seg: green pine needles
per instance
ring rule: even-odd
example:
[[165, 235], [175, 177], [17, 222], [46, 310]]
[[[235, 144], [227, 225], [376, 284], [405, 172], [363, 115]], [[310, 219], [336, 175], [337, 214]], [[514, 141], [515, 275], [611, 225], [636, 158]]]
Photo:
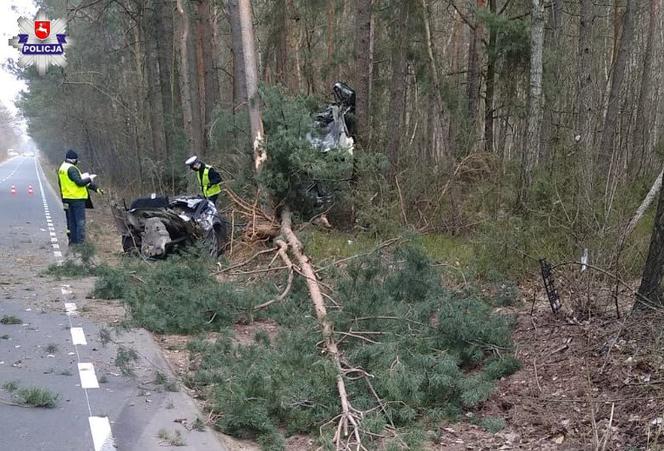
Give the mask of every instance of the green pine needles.
[[[387, 430], [410, 430], [428, 420], [455, 417], [485, 401], [492, 393], [494, 380], [509, 375], [519, 368], [519, 362], [511, 356], [511, 318], [493, 314], [492, 307], [481, 298], [448, 290], [440, 285], [440, 276], [420, 249], [408, 247], [391, 256], [383, 254], [354, 263], [336, 276], [334, 298], [340, 307], [330, 311], [340, 349], [349, 397], [355, 408], [366, 412], [362, 425], [365, 444], [378, 443], [377, 438]], [[202, 364], [191, 383], [209, 393], [214, 401], [214, 408], [223, 414], [217, 424], [224, 432], [241, 437], [257, 437], [261, 443], [271, 443], [269, 449], [284, 441], [280, 434], [307, 433], [318, 434], [319, 428], [338, 415], [340, 407], [335, 382], [336, 368], [322, 351], [320, 332], [307, 303], [302, 301], [306, 294], [304, 287], [298, 284], [294, 289], [291, 299], [272, 313], [286, 325], [273, 341], [261, 333], [252, 345], [240, 345], [229, 335], [212, 343], [197, 340], [191, 347], [194, 352], [202, 354]], [[328, 442], [334, 432], [331, 425], [323, 428], [322, 444]], [[404, 434], [414, 444], [423, 438], [424, 434]], [[286, 308], [291, 309], [287, 319], [285, 313]]]
[[207, 256], [194, 253], [170, 256], [167, 260], [157, 262], [127, 261], [125, 267], [105, 267], [99, 272], [92, 295], [101, 298], [120, 298], [124, 300], [134, 322], [145, 328], [158, 333], [196, 333], [209, 330], [215, 331], [251, 316], [253, 307], [269, 299], [274, 290], [267, 289], [249, 290], [243, 288], [238, 284], [218, 283], [211, 273], [214, 266]]
[[[511, 355], [512, 318], [495, 313], [495, 307], [516, 296], [512, 285], [500, 285], [492, 299], [485, 297], [477, 287], [455, 292], [443, 286], [441, 274], [420, 247], [407, 245], [393, 253], [382, 251], [350, 261], [347, 266], [327, 268], [323, 282], [329, 287], [328, 312], [340, 352], [344, 380], [352, 406], [364, 413], [361, 427], [363, 444], [372, 447], [406, 444], [414, 446], [426, 439], [426, 425], [442, 419], [453, 419], [479, 406], [491, 396], [495, 381], [518, 370], [521, 364]], [[98, 279], [98, 290], [122, 295], [135, 322], [153, 331], [197, 334], [206, 331], [222, 332], [215, 341], [203, 339], [190, 342], [190, 350], [200, 358], [200, 366], [187, 383], [207, 396], [214, 411], [221, 414], [215, 426], [236, 437], [254, 438], [267, 450], [283, 449], [286, 436], [298, 433], [317, 435], [324, 449], [331, 441], [336, 423], [331, 421], [341, 412], [336, 383], [337, 369], [326, 353], [304, 279], [296, 276], [288, 298], [256, 313], [253, 307], [275, 296], [275, 283], [283, 283], [280, 275], [270, 275], [259, 281], [234, 281], [219, 283], [210, 273], [212, 266], [206, 258], [183, 255], [156, 263], [136, 262], [122, 269], [105, 268]], [[259, 328], [252, 341], [235, 339], [233, 324], [267, 320], [278, 323], [278, 333], [269, 334]]]

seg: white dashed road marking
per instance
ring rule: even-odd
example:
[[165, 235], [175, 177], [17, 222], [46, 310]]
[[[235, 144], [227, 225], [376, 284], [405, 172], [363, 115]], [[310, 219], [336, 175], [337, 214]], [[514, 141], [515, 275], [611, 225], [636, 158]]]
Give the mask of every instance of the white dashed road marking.
[[[72, 316], [78, 314], [76, 304], [65, 300], [64, 305], [66, 313], [78, 363], [78, 368], [81, 385], [85, 395], [89, 416], [89, 423], [95, 451], [116, 451], [115, 445], [108, 417], [93, 416], [87, 389], [98, 389], [99, 385], [92, 362], [81, 362], [78, 346], [87, 346], [84, 330], [80, 327], [72, 327]], [[43, 203], [44, 213], [53, 249], [53, 254], [58, 265], [63, 263], [63, 257], [54, 227], [40, 174], [40, 170], [36, 157], [35, 166], [41, 195]], [[62, 285], [61, 289], [62, 295], [66, 298], [72, 295], [72, 291], [68, 285]]]
[[35, 168], [39, 185], [39, 187], [43, 203], [44, 212], [48, 228], [50, 232], [51, 239], [53, 250], [54, 248], [53, 254], [56, 259], [57, 264], [62, 264], [62, 254], [59, 250], [60, 248], [57, 237], [55, 235], [55, 230], [50, 213], [47, 200], [45, 194], [43, 184], [41, 178], [37, 160], [36, 157], [34, 160], [35, 164]]
[[101, 417], [91, 416], [89, 419], [90, 429], [91, 429], [94, 446], [94, 451], [115, 451], [115, 447], [110, 425], [109, 421], [107, 417]]
[[78, 363], [78, 367], [81, 383], [81, 387], [84, 389], [99, 388], [98, 380], [97, 380], [93, 364], [91, 363]]
[[66, 314], [68, 315], [72, 315], [77, 314], [77, 310], [76, 305], [75, 303], [69, 303], [65, 302], [65, 306]]
[[86, 338], [83, 329], [80, 327], [72, 327], [70, 330], [72, 338], [72, 343], [75, 345], [81, 345], [86, 346], [87, 344]]

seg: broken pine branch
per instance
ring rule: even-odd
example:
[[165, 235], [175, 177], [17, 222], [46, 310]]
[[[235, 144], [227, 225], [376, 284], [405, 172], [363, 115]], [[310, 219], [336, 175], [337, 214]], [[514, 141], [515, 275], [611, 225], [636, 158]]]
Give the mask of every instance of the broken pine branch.
[[276, 302], [280, 302], [287, 296], [291, 289], [294, 275], [293, 264], [288, 256], [287, 252], [288, 246], [282, 239], [278, 239], [274, 242], [279, 246], [277, 253], [281, 258], [285, 265], [289, 270], [288, 278], [286, 287], [279, 296], [271, 300], [257, 306], [253, 308], [256, 310], [263, 309]]
[[266, 249], [258, 252], [249, 258], [239, 263], [220, 270], [214, 274], [218, 274], [222, 273], [244, 266], [252, 261], [259, 256], [263, 254], [269, 253], [278, 250], [278, 247], [271, 247], [273, 248]]
[[351, 260], [371, 255], [383, 249], [396, 243], [401, 243], [407, 240], [400, 237], [392, 238], [383, 242], [369, 252], [353, 255], [349, 257], [343, 258], [327, 265], [323, 267], [316, 269], [315, 273], [317, 274], [323, 271], [332, 267]]
[[343, 376], [343, 371], [332, 325], [328, 318], [323, 296], [315, 273], [309, 259], [303, 252], [301, 242], [292, 230], [291, 213], [287, 206], [281, 210], [281, 233], [287, 240], [290, 249], [298, 262], [307, 284], [318, 322], [321, 327], [326, 349], [329, 357], [333, 362], [337, 371], [336, 382], [342, 413], [337, 417], [338, 423], [334, 437], [334, 441], [337, 450], [353, 449], [352, 445], [357, 450], [364, 449], [360, 436], [360, 423], [364, 414], [351, 406]]

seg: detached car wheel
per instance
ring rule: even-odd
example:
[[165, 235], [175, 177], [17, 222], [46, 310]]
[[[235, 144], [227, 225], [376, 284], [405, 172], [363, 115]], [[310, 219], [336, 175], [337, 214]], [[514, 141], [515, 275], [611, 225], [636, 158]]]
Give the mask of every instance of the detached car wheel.
[[216, 257], [223, 254], [226, 245], [228, 241], [227, 231], [224, 221], [219, 224], [215, 224], [212, 230], [208, 232], [205, 238], [205, 242], [211, 256]]
[[135, 238], [135, 237], [124, 235], [122, 237], [122, 247], [124, 252], [127, 253], [139, 252], [141, 244], [140, 240]]

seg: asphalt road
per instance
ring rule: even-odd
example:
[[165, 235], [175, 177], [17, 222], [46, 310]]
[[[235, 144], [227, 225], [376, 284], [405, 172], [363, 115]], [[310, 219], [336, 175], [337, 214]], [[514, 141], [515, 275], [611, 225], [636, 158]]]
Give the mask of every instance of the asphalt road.
[[[67, 257], [64, 214], [58, 197], [46, 180], [36, 158], [16, 157], [0, 164], [0, 317], [17, 317], [20, 324], [0, 324], [0, 451], [97, 451], [118, 450], [141, 451], [171, 449], [177, 440], [186, 444], [172, 449], [227, 450], [212, 431], [199, 432], [187, 427], [200, 415], [189, 397], [182, 392], [169, 392], [155, 382], [156, 371], [173, 376], [150, 335], [144, 331], [116, 332], [111, 343], [101, 342], [100, 330], [107, 327], [80, 314], [82, 307], [94, 309], [94, 301], [85, 300], [91, 284], [79, 280], [59, 281], [41, 274], [49, 265], [60, 262]], [[11, 384], [22, 388], [39, 387], [58, 395], [55, 408], [22, 407]], [[136, 351], [139, 357], [132, 365], [135, 375], [123, 376], [115, 361], [119, 345]], [[175, 439], [178, 431], [182, 440]]]

